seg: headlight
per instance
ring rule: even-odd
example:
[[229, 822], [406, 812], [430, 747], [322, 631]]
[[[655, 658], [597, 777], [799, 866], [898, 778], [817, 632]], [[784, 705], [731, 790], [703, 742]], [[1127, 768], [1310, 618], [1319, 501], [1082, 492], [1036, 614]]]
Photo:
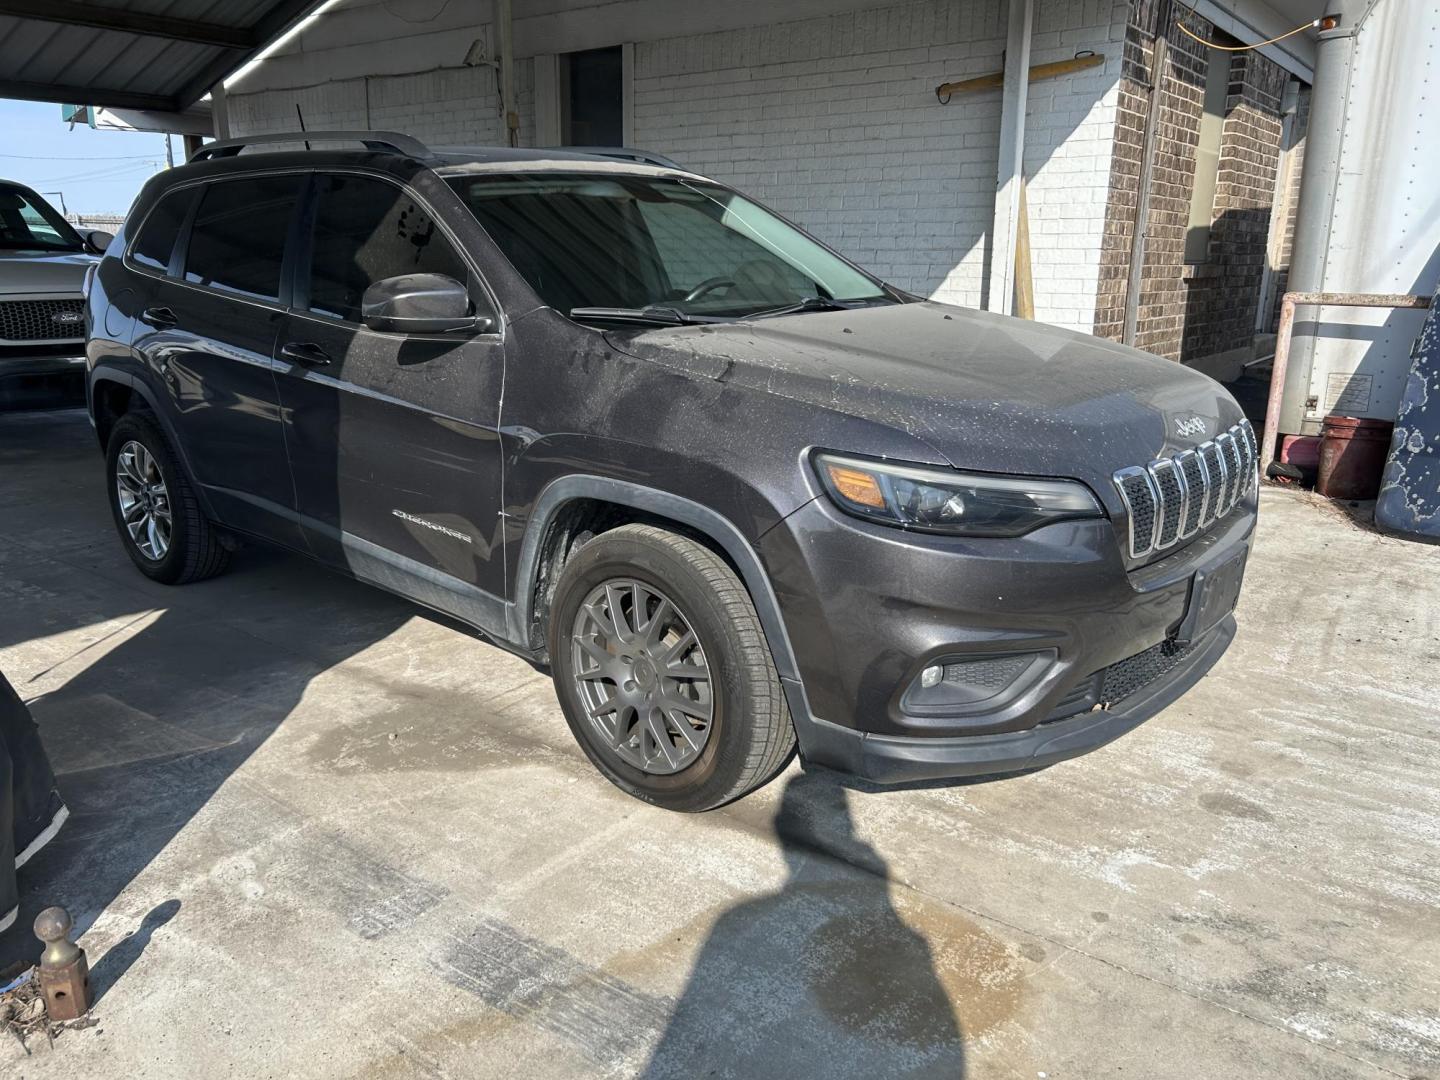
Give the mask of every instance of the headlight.
[[835, 504], [847, 513], [908, 529], [967, 536], [1017, 536], [1057, 520], [1099, 517], [1103, 512], [1089, 489], [1076, 481], [963, 473], [950, 469], [893, 464], [821, 453], [814, 460], [825, 489]]

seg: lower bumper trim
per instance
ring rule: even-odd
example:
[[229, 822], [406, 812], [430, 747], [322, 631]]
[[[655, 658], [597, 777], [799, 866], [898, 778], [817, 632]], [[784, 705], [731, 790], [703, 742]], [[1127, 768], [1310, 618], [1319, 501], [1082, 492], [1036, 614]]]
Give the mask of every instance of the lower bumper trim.
[[1111, 708], [1087, 712], [1020, 731], [941, 739], [889, 736], [857, 731], [811, 717], [801, 735], [802, 751], [808, 762], [840, 769], [879, 784], [932, 780], [1023, 771], [1046, 766], [1090, 752], [1130, 731], [1174, 702], [1204, 677], [1229, 647], [1237, 630], [1233, 616], [1227, 616], [1181, 664]]

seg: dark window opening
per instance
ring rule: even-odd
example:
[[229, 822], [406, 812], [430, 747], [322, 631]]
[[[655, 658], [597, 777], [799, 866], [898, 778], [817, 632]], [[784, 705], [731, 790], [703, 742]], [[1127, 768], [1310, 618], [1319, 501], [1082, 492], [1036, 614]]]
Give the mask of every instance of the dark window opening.
[[168, 271], [175, 243], [199, 189], [192, 187], [165, 194], [147, 217], [131, 251], [131, 258], [135, 263], [163, 272]]
[[367, 288], [377, 281], [404, 274], [433, 273], [446, 275], [463, 283], [468, 280], [467, 268], [432, 218], [408, 193], [389, 183], [355, 176], [329, 175], [318, 178], [318, 207], [315, 216], [308, 298], [309, 309], [315, 313], [354, 322], [360, 321], [362, 298]]
[[282, 261], [291, 218], [301, 182], [297, 176], [274, 176], [241, 179], [214, 183], [205, 192], [195, 218], [187, 248], [184, 280], [244, 296], [274, 301], [279, 298]]
[[622, 146], [624, 141], [623, 118], [623, 59], [621, 46], [570, 53], [563, 57], [561, 67], [562, 89], [562, 143], [571, 146]]

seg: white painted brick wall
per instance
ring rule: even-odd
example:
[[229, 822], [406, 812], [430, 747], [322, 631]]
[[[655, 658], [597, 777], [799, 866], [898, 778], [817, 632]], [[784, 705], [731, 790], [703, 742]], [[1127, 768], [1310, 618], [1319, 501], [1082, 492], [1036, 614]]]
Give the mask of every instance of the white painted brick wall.
[[[297, 124], [296, 104], [301, 107], [307, 130], [356, 128], [392, 130], [414, 135], [431, 145], [500, 145], [504, 135], [492, 67], [461, 67], [408, 75], [374, 76], [329, 82], [316, 86], [233, 95], [229, 101], [233, 135], [294, 131]], [[530, 143], [531, 89], [529, 65], [516, 65], [517, 106], [521, 116], [521, 142]]]
[[[982, 303], [996, 180], [1000, 91], [963, 94], [942, 107], [932, 93], [937, 84], [1000, 70], [1005, 42], [1004, 0], [911, 0], [858, 10], [837, 0], [835, 13], [788, 21], [778, 4], [768, 25], [665, 37], [665, 20], [647, 20], [649, 39], [635, 41], [634, 144], [663, 153], [750, 193], [887, 279], [907, 289], [973, 307]], [[269, 88], [230, 96], [235, 133], [293, 129], [297, 101], [309, 127], [381, 127], [408, 132], [433, 143], [499, 144], [502, 136], [493, 68], [458, 66], [470, 41], [494, 39], [485, 24], [445, 29], [395, 20], [392, 8], [355, 1], [334, 10], [345, 16], [304, 36], [249, 84]], [[1037, 318], [1084, 331], [1092, 329], [1127, 0], [1038, 0], [1031, 63], [1067, 59], [1084, 48], [1105, 54], [1104, 66], [1030, 85], [1026, 161]], [[533, 65], [522, 57], [515, 65], [523, 144], [533, 143]], [[322, 80], [324, 72], [394, 71], [399, 57], [445, 65], [431, 71]], [[576, 47], [617, 43], [608, 39], [570, 43]], [[446, 21], [463, 17], [447, 8]]]
[[[1000, 110], [999, 91], [963, 94], [942, 107], [932, 93], [937, 84], [1000, 70], [1005, 42], [1002, 0], [927, 0], [768, 26], [641, 43], [636, 46], [635, 141], [750, 193], [903, 288], [974, 307], [982, 303], [996, 180]], [[1085, 48], [1106, 55], [1104, 66], [1030, 86], [1026, 159], [1037, 318], [1088, 332], [1092, 328], [1126, 6], [1123, 0], [1042, 0], [1037, 11], [1032, 63], [1066, 59]]]

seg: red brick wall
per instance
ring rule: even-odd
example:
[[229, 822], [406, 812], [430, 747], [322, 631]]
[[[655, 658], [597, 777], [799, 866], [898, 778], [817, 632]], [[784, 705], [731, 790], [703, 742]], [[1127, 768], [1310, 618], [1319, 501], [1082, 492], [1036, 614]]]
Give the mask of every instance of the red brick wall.
[[1182, 275], [1188, 290], [1181, 360], [1193, 360], [1248, 346], [1254, 339], [1275, 187], [1281, 137], [1281, 99], [1287, 74], [1277, 65], [1254, 52], [1233, 54], [1209, 247], [1209, 261], [1186, 267]]
[[[1172, 27], [1158, 123], [1136, 346], [1171, 359], [1193, 360], [1241, 346], [1252, 340], [1265, 257], [1280, 138], [1280, 99], [1285, 77], [1279, 66], [1253, 52], [1233, 53], [1210, 245], [1210, 261], [1187, 267], [1183, 258], [1210, 50]], [[1117, 340], [1122, 336], [1129, 264], [1145, 128], [1155, 32], [1162, 9], [1183, 13], [1187, 27], [1214, 41], [1221, 35], [1186, 8], [1156, 0], [1133, 0], [1125, 45], [1094, 333]]]

